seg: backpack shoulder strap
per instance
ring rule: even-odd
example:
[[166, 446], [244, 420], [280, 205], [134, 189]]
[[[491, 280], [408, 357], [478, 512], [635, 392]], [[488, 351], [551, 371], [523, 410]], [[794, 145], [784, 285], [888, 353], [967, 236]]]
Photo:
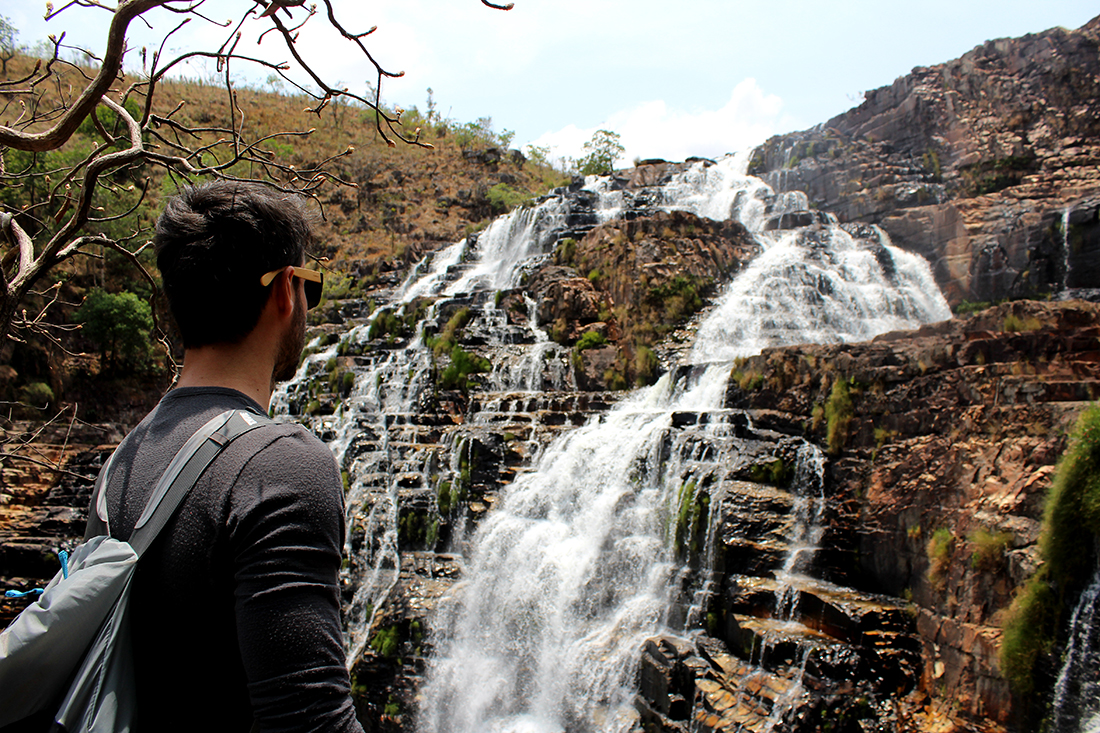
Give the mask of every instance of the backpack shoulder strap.
[[104, 534], [111, 536], [111, 532], [108, 513], [106, 492], [107, 488], [107, 478], [111, 472], [114, 460], [118, 452], [116, 448], [110, 455], [98, 474], [93, 490], [95, 499], [95, 512], [97, 517], [104, 523], [105, 529]]
[[129, 543], [140, 557], [167, 523], [184, 498], [217, 455], [236, 438], [262, 425], [271, 424], [271, 419], [264, 415], [244, 410], [230, 410], [220, 414], [209, 421], [188, 440], [173, 459], [158, 482], [134, 528]]

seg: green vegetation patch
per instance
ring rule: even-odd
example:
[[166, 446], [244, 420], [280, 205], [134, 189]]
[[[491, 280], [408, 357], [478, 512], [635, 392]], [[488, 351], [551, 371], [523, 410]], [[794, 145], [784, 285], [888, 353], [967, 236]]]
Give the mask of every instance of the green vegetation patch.
[[1030, 701], [1035, 693], [1035, 674], [1041, 665], [1053, 667], [1057, 634], [1088, 577], [1092, 577], [1098, 561], [1097, 548], [1100, 544], [1100, 406], [1094, 404], [1081, 415], [1070, 437], [1070, 445], [1059, 463], [1053, 483], [1046, 499], [1039, 548], [1043, 564], [1017, 595], [1010, 609], [1001, 650], [1001, 666], [1014, 691], [1026, 701]]
[[380, 629], [370, 641], [370, 648], [382, 656], [388, 658], [396, 657], [401, 640], [399, 628], [395, 625]]
[[433, 301], [428, 298], [422, 298], [406, 306], [402, 314], [398, 314], [394, 308], [386, 308], [379, 311], [372, 322], [367, 336], [371, 340], [384, 337], [391, 341], [400, 338], [407, 338], [411, 335], [416, 324], [422, 320]]
[[1042, 326], [1041, 322], [1036, 318], [1032, 317], [1021, 318], [1013, 314], [1007, 314], [1004, 320], [1003, 329], [1006, 332], [1027, 332], [1040, 330]]
[[935, 531], [926, 546], [927, 557], [929, 562], [928, 577], [933, 586], [937, 588], [942, 588], [950, 565], [951, 557], [955, 542], [954, 536], [950, 529], [940, 527]]
[[428, 338], [427, 343], [432, 349], [436, 356], [451, 352], [455, 347], [463, 329], [468, 325], [473, 315], [472, 311], [464, 306], [455, 312], [441, 330], [437, 336]]
[[489, 360], [466, 351], [456, 344], [452, 349], [450, 355], [450, 364], [444, 369], [439, 378], [438, 385], [443, 390], [458, 389], [465, 393], [469, 391], [469, 375], [477, 373], [486, 373], [492, 371], [492, 366]]
[[710, 495], [702, 488], [698, 488], [696, 481], [688, 481], [682, 485], [678, 494], [676, 521], [673, 534], [673, 543], [676, 554], [681, 555], [686, 551], [693, 555], [698, 553], [705, 538], [709, 514]]
[[968, 539], [974, 548], [971, 558], [971, 569], [987, 572], [994, 572], [1003, 567], [1005, 555], [1008, 547], [1013, 539], [1013, 534], [1006, 532], [991, 532], [985, 528], [979, 528], [968, 535]]
[[501, 182], [488, 189], [486, 195], [493, 213], [502, 214], [520, 206], [530, 203], [534, 199], [530, 193], [513, 187], [506, 183]]
[[847, 440], [849, 427], [853, 417], [853, 406], [847, 379], [838, 378], [833, 384], [831, 392], [824, 408], [824, 413], [826, 421], [826, 440], [829, 453], [833, 455], [839, 454]]
[[673, 324], [691, 315], [700, 309], [703, 304], [700, 292], [712, 285], [712, 280], [688, 275], [678, 274], [668, 282], [650, 287], [646, 295], [647, 303], [659, 306], [664, 324]]
[[759, 463], [752, 466], [750, 475], [753, 481], [757, 483], [766, 483], [776, 485], [786, 485], [793, 476], [793, 466], [788, 465], [783, 459], [778, 458], [768, 463]]
[[637, 345], [635, 350], [634, 363], [635, 382], [636, 386], [644, 386], [652, 384], [656, 381], [658, 376], [660, 367], [658, 358], [655, 352], [647, 346], [643, 345]]
[[588, 349], [601, 347], [607, 343], [606, 337], [597, 331], [586, 331], [578, 340], [574, 347], [577, 353]]
[[139, 366], [146, 361], [150, 353], [153, 323], [151, 309], [148, 303], [132, 292], [111, 293], [99, 288], [92, 288], [76, 313], [75, 320], [82, 325], [83, 334], [100, 349], [103, 368], [128, 367]]

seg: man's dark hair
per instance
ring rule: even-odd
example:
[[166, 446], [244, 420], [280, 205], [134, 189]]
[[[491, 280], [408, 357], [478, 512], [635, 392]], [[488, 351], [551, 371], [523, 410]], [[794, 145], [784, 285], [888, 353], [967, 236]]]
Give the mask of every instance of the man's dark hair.
[[154, 244], [165, 291], [174, 318], [180, 330], [185, 348], [221, 343], [238, 343], [256, 326], [271, 289], [260, 284], [261, 275], [282, 267], [302, 265], [306, 250], [312, 245], [314, 216], [305, 208], [303, 197], [280, 192], [260, 184], [218, 181], [184, 189], [169, 200], [157, 223]]

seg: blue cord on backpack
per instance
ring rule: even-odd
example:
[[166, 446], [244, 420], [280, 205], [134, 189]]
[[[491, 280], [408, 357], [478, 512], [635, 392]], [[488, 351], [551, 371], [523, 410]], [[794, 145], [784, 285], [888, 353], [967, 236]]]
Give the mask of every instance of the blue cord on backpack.
[[38, 588], [23, 592], [12, 590], [5, 591], [5, 598], [22, 598], [27, 596], [40, 594], [44, 592], [42, 588]]
[[[45, 590], [41, 588], [36, 588], [24, 592], [12, 590], [6, 590], [4, 596], [7, 598], [22, 598], [33, 595], [41, 595]], [[68, 564], [69, 553], [65, 550], [59, 550], [58, 555], [62, 569], [63, 579], [67, 579], [69, 575]]]

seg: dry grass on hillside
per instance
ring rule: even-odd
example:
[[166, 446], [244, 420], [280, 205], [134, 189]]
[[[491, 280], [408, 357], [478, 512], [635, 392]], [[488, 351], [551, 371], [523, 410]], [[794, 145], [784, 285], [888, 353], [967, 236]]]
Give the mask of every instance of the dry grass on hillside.
[[[560, 174], [509, 154], [489, 126], [423, 118], [414, 109], [402, 116], [408, 126], [423, 126], [422, 139], [434, 146], [433, 150], [400, 144], [390, 149], [374, 128], [373, 111], [346, 105], [330, 105], [319, 117], [306, 111], [312, 100], [249, 88], [237, 88], [237, 113], [233, 115], [225, 88], [196, 81], [170, 80], [158, 86], [153, 112], [161, 116], [170, 114], [182, 124], [210, 128], [236, 127], [249, 142], [279, 131], [310, 131], [307, 135], [280, 136], [262, 144], [272, 155], [301, 171], [313, 169], [328, 159], [327, 169], [340, 181], [326, 182], [315, 194], [325, 216], [321, 226], [322, 255], [330, 257], [331, 281], [349, 291], [371, 282], [380, 271], [401, 270], [423, 253], [457, 240], [517, 202], [534, 197], [566, 181]], [[33, 337], [25, 344], [3, 344], [2, 360], [11, 366], [0, 377], [0, 399], [15, 399], [30, 386], [46, 383], [60, 402], [76, 395], [93, 400], [104, 390], [83, 388], [99, 375], [96, 368], [69, 369], [75, 361], [54, 344]], [[62, 282], [61, 300], [50, 309], [51, 321], [71, 324], [78, 305], [93, 286], [115, 293], [132, 289], [144, 298], [150, 287], [122, 257], [106, 251], [99, 256], [74, 258], [57, 267], [49, 279]], [[153, 221], [177, 183], [160, 167], [147, 164], [111, 179], [121, 187], [149, 180], [148, 194], [141, 206], [123, 220], [110, 223], [112, 236], [131, 236], [136, 245], [151, 238]], [[24, 180], [0, 184], [0, 209], [19, 213], [40, 200], [59, 177], [55, 172], [52, 183], [40, 175], [37, 187]], [[56, 82], [39, 103], [45, 107], [77, 96], [91, 70], [62, 66]], [[41, 157], [52, 168], [67, 160], [81, 160], [95, 140], [90, 132], [76, 134], [64, 150]], [[126, 210], [139, 194], [132, 190], [122, 200], [103, 192], [94, 201], [109, 214]], [[79, 354], [94, 352], [96, 346], [78, 332], [61, 333], [63, 349]], [[19, 55], [8, 64], [8, 79], [20, 79], [29, 75], [37, 59]], [[10, 124], [20, 113], [18, 99], [0, 103], [0, 124]], [[34, 220], [24, 214], [19, 219], [29, 229], [55, 226], [52, 215]], [[155, 354], [146, 376], [159, 384], [165, 364]], [[215, 142], [219, 133], [211, 132], [187, 143], [192, 149]], [[239, 165], [233, 174], [262, 178], [269, 172]], [[112, 88], [117, 95], [136, 79], [121, 77]], [[2, 152], [10, 169], [18, 156], [14, 150]], [[43, 303], [33, 296], [27, 306], [32, 312]], [[114, 408], [105, 404], [99, 413], [107, 420]], [[156, 308], [164, 321], [167, 315], [161, 299]], [[152, 270], [151, 250], [141, 256]]]
[[[407, 127], [423, 126], [421, 139], [435, 147], [428, 149], [400, 144], [390, 149], [377, 133], [371, 109], [334, 103], [317, 116], [306, 110], [314, 101], [302, 95], [285, 95], [246, 87], [236, 88], [238, 113], [233, 114], [225, 87], [196, 81], [168, 80], [158, 86], [153, 112], [165, 116], [182, 104], [172, 118], [187, 126], [238, 128], [245, 140], [255, 140], [279, 131], [311, 133], [274, 138], [262, 145], [277, 158], [303, 170], [315, 169], [321, 162], [344, 153], [326, 167], [338, 178], [353, 185], [325, 184], [317, 196], [326, 220], [322, 233], [334, 261], [400, 259], [408, 251], [420, 252], [436, 244], [454, 241], [505, 207], [491, 201], [490, 190], [501, 185], [498, 198], [514, 201], [536, 196], [566, 181], [559, 173], [524, 161], [483, 153], [501, 142], [492, 130], [475, 129], [475, 125], [435, 119], [428, 122], [414, 109], [404, 115]], [[175, 190], [162, 169], [146, 166], [142, 173], [154, 179], [144, 220], [153, 219], [166, 191]], [[63, 68], [60, 80], [47, 101], [73, 96], [80, 88], [80, 69]], [[36, 60], [22, 55], [9, 64], [9, 78], [17, 78], [29, 72]], [[124, 76], [112, 87], [121, 92], [137, 79]], [[234, 173], [265, 178], [265, 171], [241, 168]], [[206, 139], [191, 141], [191, 147], [214, 141], [215, 135], [206, 135]]]

